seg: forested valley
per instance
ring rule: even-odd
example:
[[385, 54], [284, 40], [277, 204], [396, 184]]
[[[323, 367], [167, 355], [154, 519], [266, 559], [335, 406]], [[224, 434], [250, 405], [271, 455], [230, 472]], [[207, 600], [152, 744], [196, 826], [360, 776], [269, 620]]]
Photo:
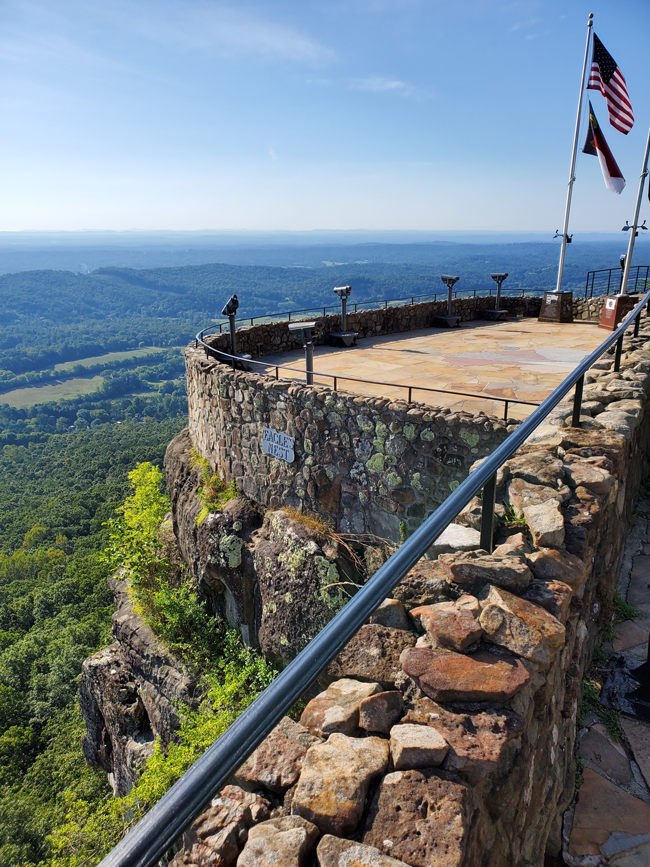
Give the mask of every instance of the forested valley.
[[[218, 313], [231, 293], [239, 295], [241, 317], [333, 303], [332, 286], [351, 283], [355, 302], [441, 292], [440, 272], [459, 273], [459, 287], [470, 291], [491, 289], [490, 270], [508, 270], [508, 290], [537, 292], [554, 286], [557, 249], [551, 245], [414, 245], [399, 258], [391, 247], [380, 262], [380, 250], [346, 247], [347, 263], [317, 260], [323, 250], [300, 253], [309, 264], [292, 267], [218, 264], [138, 270], [106, 266], [86, 275], [67, 271], [29, 271], [0, 275], [0, 867], [91, 864], [87, 854], [56, 856], [56, 835], [80, 818], [80, 810], [92, 815], [111, 800], [105, 775], [86, 767], [80, 749], [82, 725], [76, 702], [77, 680], [83, 659], [110, 641], [111, 597], [106, 582], [111, 567], [103, 553], [109, 540], [111, 518], [131, 490], [128, 474], [144, 462], [160, 468], [167, 443], [186, 424], [186, 404], [182, 347], [203, 327], [222, 320]], [[579, 291], [588, 268], [616, 267], [620, 245], [612, 243], [579, 247], [566, 272], [566, 287]], [[241, 661], [232, 647], [227, 651], [247, 675], [235, 687], [249, 696], [273, 675], [254, 661]], [[187, 597], [192, 619], [202, 617]], [[196, 745], [218, 732], [213, 726]], [[219, 635], [220, 648], [228, 645], [228, 636]]]

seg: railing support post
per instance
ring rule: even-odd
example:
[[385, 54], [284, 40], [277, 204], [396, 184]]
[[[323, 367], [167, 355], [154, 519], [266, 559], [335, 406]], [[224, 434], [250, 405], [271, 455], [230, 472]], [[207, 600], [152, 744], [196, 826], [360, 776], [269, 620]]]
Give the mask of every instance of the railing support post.
[[575, 386], [573, 408], [572, 423], [572, 427], [576, 428], [580, 426], [581, 406], [583, 394], [584, 380], [584, 373], [577, 381]]
[[614, 367], [615, 372], [620, 372], [620, 367], [623, 345], [623, 333], [617, 340]]
[[482, 509], [480, 539], [480, 544], [481, 548], [489, 553], [493, 552], [493, 540], [494, 530], [493, 525], [496, 497], [496, 486], [497, 478], [496, 473], [489, 478], [483, 488], [482, 497]]
[[313, 366], [314, 350], [313, 343], [310, 341], [305, 344], [306, 377], [306, 385], [313, 385]]
[[640, 311], [639, 313], [635, 318], [635, 322], [633, 335], [634, 337], [638, 337], [640, 324]]

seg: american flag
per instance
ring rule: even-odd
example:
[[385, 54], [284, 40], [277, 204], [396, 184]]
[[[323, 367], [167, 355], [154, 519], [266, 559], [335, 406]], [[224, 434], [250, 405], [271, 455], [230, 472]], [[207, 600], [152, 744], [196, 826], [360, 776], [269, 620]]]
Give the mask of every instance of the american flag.
[[632, 128], [634, 121], [633, 113], [625, 80], [615, 61], [594, 32], [594, 44], [591, 70], [587, 88], [600, 91], [606, 100], [608, 109], [610, 123], [623, 134], [627, 134]]

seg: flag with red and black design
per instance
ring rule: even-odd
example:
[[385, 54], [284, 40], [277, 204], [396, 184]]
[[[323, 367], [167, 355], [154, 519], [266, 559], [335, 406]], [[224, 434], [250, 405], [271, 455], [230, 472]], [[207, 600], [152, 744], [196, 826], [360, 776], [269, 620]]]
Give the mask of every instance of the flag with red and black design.
[[589, 128], [586, 142], [583, 148], [584, 153], [598, 157], [605, 182], [608, 189], [618, 194], [625, 188], [625, 180], [616, 162], [600, 128], [594, 113], [591, 103], [589, 101]]
[[626, 134], [631, 130], [634, 122], [634, 117], [625, 79], [616, 62], [594, 32], [593, 39], [593, 49], [592, 64], [587, 89], [599, 90], [606, 99], [610, 123], [619, 131]]

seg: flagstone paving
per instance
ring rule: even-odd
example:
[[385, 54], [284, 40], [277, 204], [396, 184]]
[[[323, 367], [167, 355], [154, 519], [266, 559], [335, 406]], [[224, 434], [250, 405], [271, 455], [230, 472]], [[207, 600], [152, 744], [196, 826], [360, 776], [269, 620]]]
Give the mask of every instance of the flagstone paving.
[[[480, 321], [464, 323], [460, 329], [426, 329], [400, 334], [360, 339], [356, 346], [344, 349], [324, 346], [314, 348], [315, 383], [331, 385], [333, 381], [326, 373], [336, 376], [338, 389], [369, 395], [403, 399], [408, 399], [408, 387], [412, 387], [412, 401], [473, 412], [483, 411], [503, 416], [504, 402], [490, 397], [514, 399], [540, 404], [581, 360], [602, 342], [606, 334], [593, 323], [541, 323], [531, 318], [491, 323]], [[287, 366], [296, 371], [295, 376], [285, 369], [280, 371], [280, 377], [304, 379], [304, 352], [299, 350], [263, 357], [269, 373], [274, 365]], [[535, 408], [510, 404], [507, 417], [524, 418]], [[355, 382], [345, 377], [374, 381], [377, 385]], [[423, 388], [440, 389], [442, 393], [426, 392]], [[467, 393], [476, 397], [458, 396], [453, 391]]]
[[[576, 867], [593, 867], [606, 864], [615, 867], [648, 867], [650, 863], [650, 723], [620, 713], [620, 721], [625, 737], [615, 738], [594, 712], [588, 712], [578, 736], [577, 756], [583, 762], [582, 781], [574, 806], [565, 817], [565, 862]], [[603, 644], [604, 651], [622, 654], [634, 666], [646, 660], [650, 630], [650, 558], [646, 551], [650, 538], [650, 502], [646, 500], [638, 505], [638, 520], [642, 525], [632, 529], [628, 537], [628, 553], [634, 557], [621, 572], [618, 585], [619, 593], [637, 609], [638, 615], [634, 620], [627, 620], [617, 626], [612, 642]]]

